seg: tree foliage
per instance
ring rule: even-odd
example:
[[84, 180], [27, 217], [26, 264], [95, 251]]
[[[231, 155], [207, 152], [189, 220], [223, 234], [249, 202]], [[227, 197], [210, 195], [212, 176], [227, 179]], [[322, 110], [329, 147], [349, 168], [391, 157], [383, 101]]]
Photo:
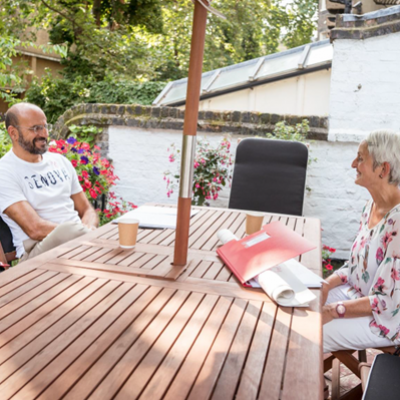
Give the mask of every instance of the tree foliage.
[[[139, 86], [146, 82], [165, 82], [187, 76], [188, 68], [193, 11], [193, 3], [188, 0], [0, 0], [0, 86], [20, 89], [26, 86], [25, 77], [29, 75], [29, 66], [25, 65], [15, 69], [14, 61], [18, 46], [34, 45], [36, 32], [40, 29], [46, 29], [49, 33], [52, 46], [46, 47], [63, 55], [63, 82], [56, 80], [52, 82], [48, 76], [43, 79], [43, 83], [35, 83], [29, 94], [29, 98], [41, 99], [55, 115], [71, 103], [92, 100], [96, 95], [98, 100], [108, 99], [150, 102], [146, 99], [139, 100], [151, 94], [155, 86], [148, 92], [149, 86]], [[211, 70], [276, 52], [281, 45], [291, 48], [311, 41], [315, 25], [315, 18], [318, 2], [314, 0], [295, 0], [291, 3], [284, 3], [280, 0], [223, 0], [213, 0], [212, 5], [227, 16], [226, 21], [209, 13], [204, 58], [204, 71]], [[136, 90], [139, 88], [148, 94], [142, 95]]]

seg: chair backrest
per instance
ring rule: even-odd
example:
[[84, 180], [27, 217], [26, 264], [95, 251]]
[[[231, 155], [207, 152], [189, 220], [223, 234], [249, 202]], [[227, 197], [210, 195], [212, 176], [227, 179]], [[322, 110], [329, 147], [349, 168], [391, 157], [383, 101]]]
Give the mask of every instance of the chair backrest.
[[15, 248], [13, 242], [12, 234], [8, 226], [0, 216], [0, 261], [6, 264], [16, 259]]
[[229, 208], [297, 215], [302, 215], [303, 211], [304, 196], [308, 158], [308, 147], [299, 142], [254, 138], [246, 138], [240, 142], [237, 148], [231, 192], [229, 203]]
[[375, 357], [368, 379], [363, 397], [363, 400], [398, 400], [400, 397], [400, 357], [388, 354], [380, 354]]

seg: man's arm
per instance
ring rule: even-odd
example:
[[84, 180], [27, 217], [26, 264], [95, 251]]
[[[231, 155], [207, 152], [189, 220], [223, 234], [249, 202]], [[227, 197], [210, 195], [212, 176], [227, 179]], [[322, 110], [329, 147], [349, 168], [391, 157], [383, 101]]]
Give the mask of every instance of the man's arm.
[[9, 206], [4, 212], [7, 216], [16, 222], [22, 229], [31, 239], [41, 241], [50, 233], [54, 230], [57, 225], [58, 224], [42, 219], [33, 208], [27, 201], [20, 201]]
[[74, 203], [75, 211], [76, 209], [81, 219], [82, 223], [90, 229], [94, 229], [98, 227], [99, 223], [99, 220], [96, 212], [92, 206], [89, 202], [83, 191], [78, 193], [71, 196]]

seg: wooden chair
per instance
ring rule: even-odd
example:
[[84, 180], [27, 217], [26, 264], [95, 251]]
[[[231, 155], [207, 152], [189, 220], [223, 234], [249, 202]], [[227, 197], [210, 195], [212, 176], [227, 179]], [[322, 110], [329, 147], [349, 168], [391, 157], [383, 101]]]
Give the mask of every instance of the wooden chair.
[[304, 197], [308, 159], [308, 147], [299, 142], [254, 138], [246, 138], [239, 143], [237, 149], [229, 204], [229, 208], [295, 215], [301, 216], [303, 212]]
[[4, 269], [8, 269], [11, 262], [17, 259], [16, 256], [16, 250], [13, 244], [12, 234], [8, 226], [0, 216], [0, 268]]
[[[355, 357], [356, 350], [342, 350], [325, 355], [324, 360], [324, 373], [332, 369], [332, 387], [331, 400], [361, 400], [363, 391], [361, 383], [347, 393], [340, 397], [340, 363], [342, 363], [352, 372], [361, 379], [360, 366], [366, 364], [367, 359], [365, 350], [358, 351], [358, 358]], [[394, 345], [389, 347], [375, 348], [386, 354], [395, 354], [397, 349]]]

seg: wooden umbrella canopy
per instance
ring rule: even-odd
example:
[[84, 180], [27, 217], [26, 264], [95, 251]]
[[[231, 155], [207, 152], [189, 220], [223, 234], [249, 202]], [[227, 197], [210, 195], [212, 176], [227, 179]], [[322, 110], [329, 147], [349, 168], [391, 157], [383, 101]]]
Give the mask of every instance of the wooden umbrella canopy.
[[209, 11], [221, 17], [226, 18], [221, 14], [209, 6], [211, 1], [203, 0], [191, 0], [194, 4], [194, 11], [192, 36], [187, 91], [185, 114], [183, 133], [182, 152], [180, 174], [180, 185], [178, 203], [174, 256], [174, 265], [184, 267], [187, 263], [189, 232], [192, 194], [193, 176], [193, 169], [196, 147], [196, 139], [202, 72], [204, 48], [207, 18], [207, 12]]

